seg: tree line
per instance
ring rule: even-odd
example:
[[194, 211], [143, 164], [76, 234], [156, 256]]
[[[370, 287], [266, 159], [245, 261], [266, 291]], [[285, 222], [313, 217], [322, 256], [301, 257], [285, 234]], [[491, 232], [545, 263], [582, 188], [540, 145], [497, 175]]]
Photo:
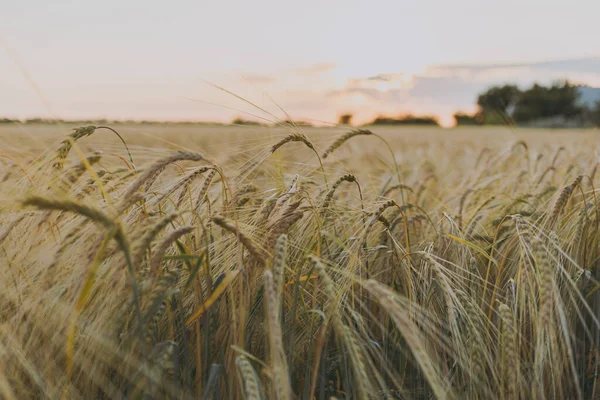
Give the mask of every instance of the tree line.
[[[417, 116], [410, 114], [404, 114], [396, 117], [392, 117], [383, 115], [376, 116], [372, 121], [365, 123], [364, 126], [376, 125], [391, 126], [414, 125], [425, 126], [439, 126], [439, 123], [436, 117], [432, 116]], [[338, 122], [339, 125], [351, 125], [353, 116], [352, 114], [344, 114], [339, 117]]]
[[471, 125], [504, 125], [541, 126], [570, 126], [574, 127], [595, 126], [600, 126], [600, 100], [591, 106], [580, 101], [580, 86], [572, 85], [567, 81], [544, 86], [536, 83], [524, 91], [513, 85], [493, 86], [477, 96], [478, 111], [474, 114], [456, 113], [454, 118], [458, 126]]

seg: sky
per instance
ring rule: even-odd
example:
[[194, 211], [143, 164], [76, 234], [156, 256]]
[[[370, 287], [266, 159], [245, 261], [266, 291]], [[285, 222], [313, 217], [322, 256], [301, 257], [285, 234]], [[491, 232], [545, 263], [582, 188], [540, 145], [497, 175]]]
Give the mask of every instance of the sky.
[[122, 119], [228, 121], [235, 117], [286, 119], [286, 112], [294, 119], [333, 124], [341, 113], [354, 113], [356, 122], [365, 121], [378, 114], [395, 115], [406, 113], [436, 115], [444, 125], [450, 125], [454, 111], [474, 112], [477, 93], [494, 84], [515, 83], [524, 86], [564, 79], [600, 87], [600, 48], [598, 44], [598, 20], [600, 1], [594, 0], [481, 0], [361, 1], [315, 0], [193, 1], [117, 0], [92, 1], [0, 0], [0, 117], [46, 117], [70, 119], [97, 118]]

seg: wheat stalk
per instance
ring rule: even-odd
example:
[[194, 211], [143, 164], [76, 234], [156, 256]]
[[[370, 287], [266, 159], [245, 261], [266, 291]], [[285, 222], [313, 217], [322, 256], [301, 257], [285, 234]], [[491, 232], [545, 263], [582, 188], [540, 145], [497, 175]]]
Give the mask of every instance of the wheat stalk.
[[[285, 272], [287, 255], [288, 238], [286, 234], [281, 234], [278, 238], [276, 242], [274, 254], [273, 259], [273, 265], [272, 269], [273, 271], [274, 289], [277, 294], [281, 292], [285, 276]], [[278, 302], [280, 298], [279, 294], [277, 298]], [[279, 310], [278, 306], [276, 310]]]
[[147, 250], [154, 239], [166, 226], [173, 222], [178, 215], [177, 213], [171, 213], [158, 220], [155, 224], [142, 235], [140, 239], [135, 245], [133, 260], [134, 264], [136, 267], [140, 265]]
[[323, 202], [322, 209], [325, 211], [327, 211], [335, 193], [338, 187], [344, 182], [356, 182], [356, 177], [352, 174], [345, 174], [336, 180], [327, 193]]
[[243, 390], [243, 396], [245, 400], [262, 400], [260, 381], [257, 374], [247, 358], [243, 355], [239, 355], [235, 361], [238, 371], [238, 376], [241, 383], [240, 385]]
[[387, 312], [403, 335], [416, 361], [419, 365], [431, 388], [438, 399], [450, 398], [454, 397], [449, 389], [443, 382], [438, 371], [436, 371], [435, 364], [429, 355], [417, 329], [411, 321], [406, 310], [404, 311], [396, 299], [396, 295], [389, 289], [380, 283], [370, 279], [362, 285], [374, 295], [381, 305]]
[[181, 227], [169, 233], [158, 245], [150, 262], [150, 276], [154, 279], [156, 279], [156, 275], [159, 269], [160, 264], [164, 255], [166, 251], [171, 245], [175, 241], [179, 238], [194, 231], [194, 227], [184, 226], [186, 227]]
[[366, 135], [370, 135], [374, 134], [369, 130], [363, 129], [356, 129], [358, 130], [353, 130], [337, 138], [325, 151], [322, 156], [322, 158], [326, 158], [333, 152], [340, 147], [347, 141], [353, 137], [357, 136]]
[[506, 395], [505, 399], [518, 399], [518, 390], [517, 386], [518, 380], [518, 354], [516, 346], [516, 342], [515, 325], [513, 321], [513, 313], [507, 305], [500, 303], [498, 308], [502, 323], [502, 332], [501, 336], [502, 352], [502, 377], [504, 384], [504, 388]]
[[338, 296], [334, 288], [333, 282], [327, 273], [319, 258], [313, 255], [309, 255], [308, 260], [318, 273], [324, 287], [323, 291], [327, 295], [329, 303], [329, 310], [334, 330], [339, 339], [342, 340], [347, 347], [352, 360], [352, 368], [355, 376], [358, 398], [365, 399], [370, 398], [373, 393], [363, 357], [361, 351], [361, 347], [357, 344], [354, 336], [347, 326], [345, 325], [337, 308], [337, 304]]
[[264, 265], [265, 258], [264, 251], [256, 246], [254, 242], [239, 230], [235, 224], [221, 216], [215, 216], [211, 218], [213, 222], [222, 228], [234, 234], [253, 257], [258, 261]]
[[201, 161], [206, 160], [200, 153], [186, 152], [178, 152], [170, 156], [162, 159], [154, 163], [140, 174], [136, 180], [129, 185], [121, 197], [122, 199], [116, 209], [121, 212], [128, 208], [132, 204], [131, 199], [135, 192], [137, 192], [143, 185], [145, 186], [144, 191], [147, 191], [151, 185], [158, 176], [168, 165], [178, 161]]
[[271, 153], [273, 153], [281, 147], [287, 143], [294, 142], [301, 142], [305, 144], [309, 149], [314, 150], [314, 146], [309, 140], [306, 136], [299, 133], [292, 133], [282, 139], [276, 143], [271, 147]]
[[283, 344], [281, 328], [279, 321], [279, 296], [274, 281], [273, 273], [267, 269], [264, 273], [264, 283], [265, 289], [267, 329], [269, 339], [270, 359], [272, 366], [274, 387], [277, 400], [291, 400], [292, 398], [287, 366]]

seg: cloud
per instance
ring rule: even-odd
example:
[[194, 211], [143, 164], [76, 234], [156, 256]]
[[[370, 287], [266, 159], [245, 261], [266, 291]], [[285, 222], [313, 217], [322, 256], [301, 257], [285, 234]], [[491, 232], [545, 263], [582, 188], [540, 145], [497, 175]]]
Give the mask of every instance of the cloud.
[[522, 85], [529, 85], [535, 82], [547, 83], [556, 80], [568, 79], [577, 83], [588, 83], [594, 85], [600, 84], [600, 57], [589, 57], [587, 58], [579, 58], [527, 63], [485, 64], [454, 64], [433, 66], [427, 69], [425, 75], [448, 76], [462, 76], [472, 81], [479, 81], [486, 82], [495, 81], [496, 83], [511, 82]]
[[577, 59], [561, 60], [550, 62], [546, 62], [534, 64], [532, 65], [538, 68], [543, 69], [557, 71], [565, 71], [579, 73], [600, 73], [600, 57], [596, 57], [594, 58], [587, 58]]
[[484, 89], [487, 85], [481, 82], [469, 80], [459, 76], [437, 77], [419, 76], [414, 79], [414, 85], [407, 91], [410, 97], [416, 99], [420, 99], [437, 104], [454, 104], [459, 105], [470, 104], [474, 102], [476, 97], [476, 93]]
[[561, 59], [549, 61], [522, 63], [481, 64], [444, 64], [431, 67], [436, 69], [451, 70], [464, 69], [472, 71], [477, 71], [495, 69], [501, 68], [506, 69], [520, 68], [525, 67], [535, 69], [541, 69], [565, 72], [590, 72], [597, 73], [600, 69], [600, 56], [598, 57], [577, 58], [569, 59]]
[[338, 66], [334, 63], [320, 63], [314, 64], [309, 66], [297, 68], [293, 70], [295, 75], [305, 76], [309, 75], [320, 74], [329, 72]]
[[274, 83], [277, 79], [273, 76], [264, 74], [254, 73], [247, 73], [242, 76], [245, 81], [252, 84], [261, 84], [261, 85]]
[[327, 93], [327, 97], [332, 98], [337, 98], [339, 99], [349, 95], [355, 95], [362, 96], [368, 100], [383, 103], [395, 103], [399, 104], [403, 103], [409, 99], [408, 92], [405, 90], [394, 89], [386, 90], [381, 90], [370, 88], [349, 87], [347, 88], [332, 90]]
[[[330, 63], [322, 63], [299, 68], [283, 70], [267, 74], [253, 73], [244, 74], [246, 81], [259, 84], [273, 101], [257, 95], [255, 87], [248, 88], [248, 96], [275, 114], [281, 113], [274, 101], [294, 118], [321, 120], [335, 122], [340, 113], [353, 113], [357, 123], [368, 121], [380, 114], [392, 116], [408, 113], [437, 116], [443, 125], [450, 125], [454, 122], [452, 116], [456, 111], [471, 112], [476, 111], [476, 99], [478, 94], [493, 85], [513, 83], [525, 88], [536, 82], [548, 84], [556, 80], [568, 79], [576, 83], [587, 83], [593, 86], [600, 86], [600, 58], [567, 59], [546, 62], [467, 65], [442, 65], [432, 66], [414, 74], [396, 71], [363, 76], [346, 76], [343, 68]], [[238, 88], [232, 88], [235, 93], [247, 95]]]
[[389, 80], [386, 75], [380, 74], [379, 75], [373, 76], [366, 78], [367, 80], [378, 81], [387, 81]]
[[[340, 103], [344, 103], [344, 99], [351, 99], [359, 105], [359, 98], [376, 104], [383, 113], [425, 112], [437, 115], [445, 125], [451, 123], [453, 113], [458, 110], [473, 111], [478, 93], [493, 85], [513, 83], [526, 88], [535, 82], [547, 84], [557, 80], [568, 79], [576, 83], [588, 83], [592, 85], [600, 85], [600, 57], [569, 59], [546, 62], [481, 65], [444, 65], [432, 66], [418, 74], [392, 73], [382, 73], [365, 77], [351, 77], [346, 80], [346, 84], [342, 87], [329, 90], [326, 98], [333, 99]], [[363, 107], [356, 107], [357, 114], [363, 114]]]

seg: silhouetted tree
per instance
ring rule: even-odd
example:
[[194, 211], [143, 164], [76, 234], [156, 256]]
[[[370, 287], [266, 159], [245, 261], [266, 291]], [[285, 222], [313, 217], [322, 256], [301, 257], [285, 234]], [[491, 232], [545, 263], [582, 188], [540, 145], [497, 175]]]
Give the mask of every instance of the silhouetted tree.
[[351, 123], [353, 116], [352, 114], [344, 114], [340, 116], [338, 122], [339, 125], [351, 125]]
[[483, 122], [483, 113], [478, 113], [471, 115], [459, 112], [453, 115], [453, 117], [457, 126], [476, 125], [481, 125]]
[[310, 122], [301, 120], [293, 120], [287, 119], [283, 121], [283, 124], [294, 126], [307, 127], [311, 127], [314, 125]]
[[505, 85], [503, 86], [495, 86], [490, 88], [485, 92], [479, 95], [477, 101], [478, 105], [484, 113], [487, 112], [499, 113], [501, 116], [506, 117], [512, 108], [517, 102], [522, 92], [514, 85]]
[[578, 96], [578, 90], [576, 86], [572, 85], [565, 81], [564, 83], [555, 83], [549, 87], [545, 87], [535, 83], [531, 88], [521, 93], [521, 95], [515, 106], [513, 117], [516, 122], [528, 122], [541, 119], [560, 116], [566, 119], [572, 119], [582, 114], [584, 110], [582, 106], [577, 104]]
[[408, 114], [409, 115], [400, 116], [396, 118], [381, 116], [379, 116], [367, 125], [419, 125], [440, 126], [436, 118], [431, 116], [415, 116]]
[[233, 125], [243, 125], [260, 126], [261, 124], [257, 121], [255, 121], [244, 119], [240, 117], [236, 117], [232, 122]]
[[600, 127], [600, 101], [595, 102], [595, 107], [594, 107], [590, 110], [589, 111], [589, 118], [591, 123], [596, 126]]

